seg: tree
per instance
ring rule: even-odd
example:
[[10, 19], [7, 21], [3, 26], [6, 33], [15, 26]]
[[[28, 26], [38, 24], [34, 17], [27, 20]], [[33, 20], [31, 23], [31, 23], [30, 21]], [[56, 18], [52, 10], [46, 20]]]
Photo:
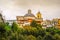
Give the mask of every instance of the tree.
[[35, 27], [37, 27], [37, 24], [35, 20], [33, 20], [30, 25], [30, 26]]
[[9, 25], [9, 22], [6, 22], [6, 25]]
[[55, 40], [53, 36], [49, 34], [47, 35], [45, 35], [43, 39], [44, 40]]
[[46, 35], [46, 31], [44, 29], [40, 28], [38, 30], [38, 35], [41, 35], [39, 36], [44, 37]]
[[4, 40], [5, 38], [3, 37], [7, 37], [5, 35], [6, 30], [5, 29], [5, 25], [6, 27], [5, 23], [0, 23], [0, 40]]
[[18, 30], [18, 25], [14, 22], [13, 21], [12, 28], [13, 33], [14, 32]]
[[18, 40], [25, 40], [25, 36], [24, 36], [20, 34], [18, 36]]
[[5, 28], [5, 23], [0, 23], [0, 32], [3, 33], [6, 31]]
[[37, 38], [37, 40], [42, 40], [43, 38], [39, 35]]
[[54, 36], [55, 40], [60, 40], [60, 35], [59, 34], [55, 34]]
[[51, 35], [55, 35], [56, 33], [56, 29], [52, 27], [51, 28], [47, 28], [46, 31], [47, 33], [48, 31]]
[[35, 37], [31, 35], [30, 35], [28, 36], [27, 36], [25, 40], [36, 40], [36, 37]]
[[37, 28], [42, 28], [42, 25], [41, 24], [37, 24]]
[[57, 28], [56, 33], [60, 35], [60, 29], [58, 29]]
[[7, 32], [11, 31], [11, 27], [8, 22], [6, 23], [5, 24], [5, 29]]

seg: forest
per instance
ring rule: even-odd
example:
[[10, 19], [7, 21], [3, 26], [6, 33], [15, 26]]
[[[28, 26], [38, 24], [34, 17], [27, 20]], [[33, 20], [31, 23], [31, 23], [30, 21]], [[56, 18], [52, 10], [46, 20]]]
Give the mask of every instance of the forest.
[[23, 26], [23, 28], [21, 28], [15, 23], [17, 22], [13, 22], [11, 26], [10, 26], [8, 22], [6, 23], [0, 23], [0, 40], [60, 40], [60, 29], [56, 28], [54, 27], [56, 26], [47, 28], [46, 29], [42, 28], [42, 25], [41, 24], [37, 24], [35, 21], [31, 21], [33, 22], [29, 25]]

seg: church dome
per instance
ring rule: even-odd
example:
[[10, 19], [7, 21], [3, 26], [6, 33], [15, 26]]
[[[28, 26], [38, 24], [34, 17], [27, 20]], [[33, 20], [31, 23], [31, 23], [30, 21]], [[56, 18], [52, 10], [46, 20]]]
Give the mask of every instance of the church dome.
[[31, 12], [31, 10], [28, 10], [28, 13], [23, 16], [25, 17], [35, 17]]
[[26, 17], [36, 17], [32, 14], [25, 14], [27, 15], [23, 15]]

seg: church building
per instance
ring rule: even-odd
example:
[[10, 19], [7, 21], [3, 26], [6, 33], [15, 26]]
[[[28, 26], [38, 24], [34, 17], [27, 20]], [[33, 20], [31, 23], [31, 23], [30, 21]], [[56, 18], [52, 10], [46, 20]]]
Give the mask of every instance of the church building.
[[[43, 20], [42, 16], [40, 12], [37, 13], [37, 15], [35, 16], [31, 11], [29, 8], [28, 13], [23, 16], [16, 16], [17, 19], [17, 23], [21, 25], [22, 24], [22, 25], [27, 25], [28, 24], [29, 25], [32, 22], [32, 20], [35, 20], [37, 23], [41, 24], [41, 23]], [[36, 17], [37, 16], [37, 17]]]

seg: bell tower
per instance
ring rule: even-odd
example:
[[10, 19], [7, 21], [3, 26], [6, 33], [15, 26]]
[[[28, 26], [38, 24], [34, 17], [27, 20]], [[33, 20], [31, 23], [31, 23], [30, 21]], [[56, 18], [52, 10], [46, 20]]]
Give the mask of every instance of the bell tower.
[[42, 18], [42, 16], [40, 12], [37, 13], [37, 17], [38, 19]]

